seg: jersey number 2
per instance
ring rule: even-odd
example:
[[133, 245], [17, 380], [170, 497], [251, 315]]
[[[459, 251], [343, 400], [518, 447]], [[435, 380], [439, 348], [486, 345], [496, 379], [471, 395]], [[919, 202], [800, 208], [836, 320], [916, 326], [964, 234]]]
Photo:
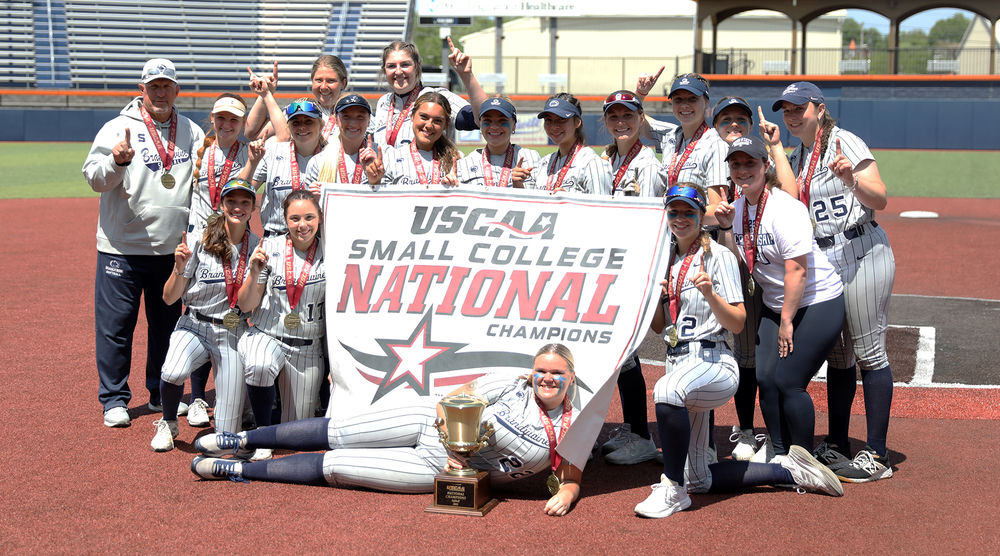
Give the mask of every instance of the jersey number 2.
[[817, 223], [829, 220], [831, 215], [835, 218], [842, 218], [848, 214], [848, 207], [842, 194], [829, 199], [829, 208], [822, 199], [813, 201], [813, 206], [815, 210], [814, 218]]

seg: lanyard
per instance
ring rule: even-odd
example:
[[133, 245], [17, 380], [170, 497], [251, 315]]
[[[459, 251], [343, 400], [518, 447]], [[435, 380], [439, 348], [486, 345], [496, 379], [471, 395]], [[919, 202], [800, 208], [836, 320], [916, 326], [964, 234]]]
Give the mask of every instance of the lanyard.
[[672, 323], [676, 323], [679, 315], [681, 293], [682, 293], [684, 280], [699, 247], [699, 242], [696, 238], [692, 243], [687, 252], [681, 266], [675, 286], [671, 286], [673, 276], [672, 269], [674, 262], [674, 251], [671, 252], [668, 268], [669, 268], [667, 290], [669, 305], [669, 310]]
[[765, 186], [756, 208], [754, 226], [752, 234], [749, 231], [748, 203], [744, 205], [743, 215], [742, 216], [743, 246], [746, 262], [749, 269], [752, 273], [756, 260], [758, 235], [760, 230], [763, 212], [769, 194]]
[[558, 444], [565, 435], [570, 425], [572, 412], [572, 407], [568, 393], [564, 400], [561, 421], [560, 433], [557, 440], [554, 430], [554, 424], [542, 405], [541, 401], [535, 396], [535, 400], [539, 410], [542, 423], [544, 427], [549, 441], [550, 461], [553, 472], [557, 470], [562, 461], [562, 456], [557, 453], [556, 448]]
[[249, 229], [245, 230], [239, 253], [239, 258], [235, 278], [233, 274], [231, 262], [229, 257], [224, 258], [222, 262], [226, 287], [226, 292], [229, 303], [231, 309], [235, 308], [237, 301], [237, 294], [244, 281], [249, 243]]
[[807, 173], [803, 176], [802, 171], [804, 160], [804, 148], [800, 148], [800, 153], [798, 175], [796, 179], [799, 191], [799, 198], [810, 212], [810, 188], [812, 179], [820, 157], [819, 153], [820, 145], [820, 140], [822, 127], [817, 132], [810, 158], [810, 163]]
[[317, 249], [318, 243], [318, 238], [314, 238], [312, 244], [309, 248], [302, 268], [298, 279], [293, 282], [294, 253], [291, 238], [286, 236], [285, 265], [286, 291], [289, 303], [290, 310], [294, 310], [298, 303], [304, 290]]
[[167, 148], [164, 149], [159, 132], [145, 107], [140, 105], [140, 113], [160, 158], [162, 167], [165, 172], [169, 172], [172, 166], [176, 140], [178, 120], [176, 110], [172, 110], [171, 115]]
[[421, 86], [419, 82], [409, 94], [397, 118], [393, 121], [393, 116], [395, 101], [395, 93], [390, 100], [387, 119], [387, 126], [386, 141], [388, 145], [395, 147], [398, 134], [408, 114], [420, 91]]
[[221, 186], [227, 183], [240, 145], [238, 141], [234, 142], [226, 156], [225, 162], [220, 174], [219, 181], [215, 180], [215, 165], [214, 161], [216, 148], [218, 141], [216, 140], [209, 152], [207, 163], [209, 171], [207, 176], [210, 198], [210, 202], [213, 210], [217, 210], [221, 201]]
[[432, 162], [432, 170], [431, 181], [428, 181], [424, 170], [422, 157], [419, 154], [414, 141], [409, 144], [411, 157], [419, 182], [426, 185], [432, 183], [436, 184], [440, 183], [440, 162], [435, 155]]
[[[549, 164], [548, 172], [547, 185], [546, 189], [552, 191], [560, 187], [566, 175], [571, 167], [576, 155], [581, 149], [581, 143], [575, 142], [572, 147], [562, 168], [556, 177], [555, 173], [555, 166], [559, 158], [558, 150], [554, 153]], [[555, 182], [552, 181], [555, 176]]]
[[359, 158], [357, 162], [352, 176], [350, 180], [348, 178], [346, 168], [345, 154], [344, 153], [343, 144], [341, 144], [339, 154], [338, 162], [337, 166], [339, 178], [341, 183], [360, 184], [363, 168], [363, 166], [360, 161], [360, 150], [359, 153]]
[[628, 168], [633, 159], [638, 155], [642, 147], [641, 141], [637, 139], [636, 142], [626, 155], [621, 164], [614, 177], [613, 186], [613, 191], [616, 191], [621, 183]]

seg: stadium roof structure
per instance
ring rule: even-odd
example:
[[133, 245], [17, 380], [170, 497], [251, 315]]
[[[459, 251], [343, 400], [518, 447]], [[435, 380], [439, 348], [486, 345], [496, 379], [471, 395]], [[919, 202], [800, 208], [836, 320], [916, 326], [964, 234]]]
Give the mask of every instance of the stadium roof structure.
[[[718, 24], [737, 14], [756, 9], [773, 10], [787, 15], [792, 21], [792, 61], [791, 73], [805, 73], [808, 24], [816, 18], [836, 9], [854, 8], [875, 12], [889, 19], [889, 65], [892, 73], [898, 73], [898, 57], [895, 52], [899, 41], [900, 22], [917, 13], [942, 6], [941, 0], [921, 0], [901, 2], [897, 0], [868, 0], [861, 2], [838, 0], [754, 0], [750, 6], [747, 0], [696, 0], [697, 6], [695, 21], [695, 71], [702, 72], [703, 58], [702, 33], [705, 20], [710, 19], [712, 30], [712, 52], [716, 51]], [[1000, 3], [995, 0], [958, 0], [945, 3], [949, 7], [964, 9], [984, 17], [990, 24], [990, 36], [996, 36], [997, 23], [1000, 18]], [[991, 48], [990, 53], [989, 67], [992, 74], [995, 67], [996, 48]], [[797, 35], [797, 24], [802, 26], [801, 45]], [[796, 60], [796, 53], [800, 54], [800, 59]], [[801, 66], [796, 68], [797, 61]]]

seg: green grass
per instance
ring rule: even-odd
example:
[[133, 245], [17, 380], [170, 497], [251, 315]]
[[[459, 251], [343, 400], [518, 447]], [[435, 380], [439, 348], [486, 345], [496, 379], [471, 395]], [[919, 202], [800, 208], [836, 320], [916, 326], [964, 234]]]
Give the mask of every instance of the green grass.
[[[1000, 175], [1000, 156], [991, 151], [922, 151], [880, 150], [875, 152], [881, 174], [888, 187], [890, 196], [982, 198], [1000, 198], [1000, 189], [994, 186], [995, 176]], [[3, 171], [0, 186], [0, 199], [25, 198], [89, 197], [97, 196], [82, 178], [81, 168], [89, 148], [87, 143], [9, 143], [0, 143], [0, 167]], [[553, 147], [537, 148], [543, 155], [553, 151]], [[475, 147], [461, 147], [464, 152], [469, 153]]]

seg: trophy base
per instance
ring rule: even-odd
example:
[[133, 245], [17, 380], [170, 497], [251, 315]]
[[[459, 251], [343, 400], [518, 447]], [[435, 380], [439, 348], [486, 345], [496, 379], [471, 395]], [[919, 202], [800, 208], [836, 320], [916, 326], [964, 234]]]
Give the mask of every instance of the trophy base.
[[465, 477], [450, 475], [445, 473], [439, 474], [435, 477], [434, 490], [434, 503], [426, 508], [424, 512], [451, 514], [455, 515], [484, 516], [498, 504], [498, 500], [491, 497], [490, 484], [487, 471], [480, 471], [474, 475]]

